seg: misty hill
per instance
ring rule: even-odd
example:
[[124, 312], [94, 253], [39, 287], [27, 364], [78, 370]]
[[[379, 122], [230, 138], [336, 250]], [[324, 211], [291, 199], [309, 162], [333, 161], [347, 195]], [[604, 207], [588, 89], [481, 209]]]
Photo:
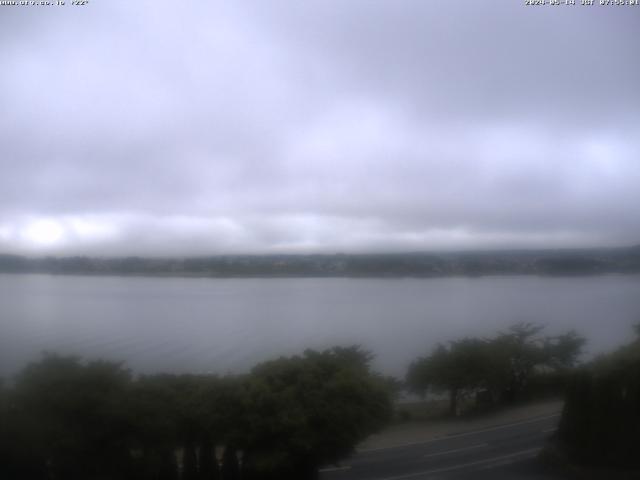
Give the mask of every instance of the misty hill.
[[317, 277], [425, 277], [463, 275], [469, 276], [507, 274], [585, 275], [608, 273], [640, 273], [640, 245], [635, 247], [599, 249], [535, 250], [440, 253], [350, 254], [270, 255], [229, 255], [183, 258], [144, 258], [140, 257], [102, 258], [81, 256], [32, 258], [15, 255], [0, 255], [0, 273], [38, 273], [61, 274], [204, 276], [211, 277], [253, 277], [257, 276], [280, 277], [310, 276]]

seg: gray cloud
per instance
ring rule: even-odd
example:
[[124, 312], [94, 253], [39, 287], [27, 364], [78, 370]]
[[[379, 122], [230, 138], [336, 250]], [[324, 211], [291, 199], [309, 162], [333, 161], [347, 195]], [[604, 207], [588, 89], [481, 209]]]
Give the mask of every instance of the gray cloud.
[[563, 7], [527, 8], [515, 2], [452, 2], [321, 1], [217, 2], [204, 5], [96, 0], [84, 8], [3, 7], [0, 27], [0, 132], [0, 250], [31, 253], [170, 254], [293, 251], [375, 250], [637, 244], [640, 232], [635, 205], [639, 204], [640, 67], [633, 48], [640, 21], [640, 10], [632, 7]]

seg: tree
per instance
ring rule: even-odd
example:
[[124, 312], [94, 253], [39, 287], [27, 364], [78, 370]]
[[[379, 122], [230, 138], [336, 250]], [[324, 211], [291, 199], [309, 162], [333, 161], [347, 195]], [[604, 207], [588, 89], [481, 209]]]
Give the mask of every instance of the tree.
[[580, 356], [586, 343], [586, 339], [573, 330], [554, 337], [546, 337], [543, 346], [545, 361], [549, 367], [557, 369], [565, 369], [574, 368], [577, 364]]
[[[241, 422], [238, 412], [241, 401], [235, 389], [239, 379], [230, 377], [222, 379], [213, 375], [180, 375], [159, 374], [141, 377], [133, 386], [130, 403], [133, 420], [135, 444], [141, 455], [140, 463], [147, 477], [177, 478], [177, 467], [181, 468], [181, 480], [194, 480], [200, 478], [211, 480], [218, 477], [218, 468], [212, 455], [215, 443], [229, 444], [237, 433], [235, 429]], [[180, 460], [176, 463], [176, 452]]]
[[[190, 480], [237, 479], [240, 472], [240, 451], [246, 452], [242, 462], [243, 479], [316, 478], [319, 465], [338, 460], [352, 451], [356, 443], [381, 426], [391, 415], [390, 381], [370, 371], [371, 354], [357, 347], [338, 347], [324, 352], [307, 351], [301, 356], [280, 359], [258, 365], [250, 374], [220, 378], [209, 375], [150, 375], [134, 379], [120, 364], [107, 362], [84, 362], [74, 357], [47, 355], [18, 374], [11, 389], [0, 388], [0, 478], [10, 480], [42, 480], [54, 478], [69, 480]], [[214, 463], [213, 450], [215, 445], [225, 445], [222, 470]]]
[[134, 384], [129, 396], [128, 405], [133, 427], [132, 440], [132, 445], [137, 453], [140, 474], [142, 478], [156, 478], [164, 480], [177, 480], [177, 466], [174, 452], [180, 446], [179, 433], [178, 391], [175, 387], [174, 375], [141, 376]]
[[130, 375], [120, 364], [98, 361], [84, 364], [74, 357], [65, 357], [47, 354], [39, 361], [28, 366], [16, 379], [13, 397], [12, 414], [19, 418], [21, 431], [37, 464], [44, 465], [47, 477], [68, 479], [119, 478], [128, 479], [132, 473], [127, 442], [129, 427], [123, 401], [130, 383]]
[[543, 346], [543, 341], [538, 335], [545, 327], [529, 323], [519, 323], [510, 327], [507, 332], [500, 333], [496, 338], [491, 341], [492, 347], [498, 359], [496, 364], [500, 378], [503, 398], [507, 401], [511, 402], [515, 401], [519, 393], [524, 389], [536, 366], [543, 364], [546, 358]]
[[572, 462], [593, 466], [612, 468], [634, 469], [636, 476], [629, 472], [629, 478], [636, 478], [640, 462], [640, 444], [637, 437], [640, 431], [640, 337], [611, 353], [597, 358], [575, 373], [569, 386], [557, 436], [557, 442]]
[[248, 429], [244, 441], [247, 468], [254, 472], [261, 472], [260, 478], [292, 478], [307, 479], [316, 478], [318, 467], [323, 464], [335, 462], [352, 452], [357, 443], [379, 428], [391, 417], [390, 395], [382, 379], [372, 374], [369, 368], [370, 354], [357, 347], [331, 349], [321, 352], [309, 350], [302, 355], [266, 362], [254, 368], [246, 386], [245, 408]]
[[510, 403], [517, 400], [522, 392], [526, 389], [532, 377], [541, 371], [558, 372], [575, 366], [581, 354], [586, 340], [573, 330], [557, 336], [541, 336], [544, 326], [526, 322], [513, 325], [508, 331], [500, 334], [492, 341], [492, 346], [499, 360], [494, 363], [494, 369], [502, 378], [503, 398]]
[[572, 368], [576, 364], [586, 340], [573, 331], [562, 335], [542, 337], [540, 333], [545, 327], [529, 323], [519, 323], [490, 339], [467, 338], [451, 342], [447, 346], [439, 344], [428, 356], [419, 358], [410, 365], [406, 377], [406, 383], [412, 391], [423, 394], [428, 391], [447, 392], [449, 396], [449, 413], [454, 416], [458, 413], [460, 399], [466, 395], [476, 394], [479, 399], [482, 393], [492, 403], [500, 398], [510, 402], [515, 401], [528, 386], [532, 377], [541, 370], [556, 371]]
[[467, 338], [449, 343], [449, 347], [439, 344], [430, 356], [419, 358], [408, 368], [407, 383], [414, 392], [423, 393], [430, 389], [437, 392], [447, 392], [449, 396], [449, 414], [453, 416], [457, 415], [459, 410], [459, 401], [462, 396], [479, 389], [487, 388], [491, 361], [489, 357], [490, 353], [487, 342], [479, 339]]

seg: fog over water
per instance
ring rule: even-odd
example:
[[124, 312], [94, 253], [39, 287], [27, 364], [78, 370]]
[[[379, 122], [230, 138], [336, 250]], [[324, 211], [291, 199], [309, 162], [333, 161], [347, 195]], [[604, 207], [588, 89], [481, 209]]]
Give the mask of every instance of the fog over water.
[[438, 343], [469, 335], [491, 335], [518, 320], [545, 323], [549, 335], [573, 328], [588, 338], [588, 355], [608, 350], [632, 338], [631, 325], [640, 320], [640, 275], [614, 275], [583, 277], [506, 276], [502, 277], [410, 279], [359, 279], [337, 278], [315, 279], [210, 279], [89, 277], [34, 275], [0, 275], [0, 375], [10, 374], [44, 350], [121, 360], [137, 372], [180, 371], [243, 372], [259, 361], [279, 355], [297, 353], [306, 348], [320, 348], [338, 344], [358, 343], [376, 353], [375, 366], [382, 372], [402, 376], [408, 363]]

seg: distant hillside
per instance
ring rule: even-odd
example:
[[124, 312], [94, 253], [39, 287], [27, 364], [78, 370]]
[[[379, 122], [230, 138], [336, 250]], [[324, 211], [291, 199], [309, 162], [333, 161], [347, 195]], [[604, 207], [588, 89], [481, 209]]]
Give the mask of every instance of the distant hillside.
[[505, 251], [442, 253], [275, 255], [232, 255], [185, 258], [153, 258], [131, 257], [120, 258], [58, 257], [32, 258], [14, 255], [0, 255], [0, 273], [10, 273], [90, 274], [97, 275], [153, 275], [231, 277], [253, 277], [257, 276], [280, 277], [402, 277], [469, 276], [511, 274], [585, 275], [608, 273], [640, 273], [640, 246], [624, 248], [598, 249]]

